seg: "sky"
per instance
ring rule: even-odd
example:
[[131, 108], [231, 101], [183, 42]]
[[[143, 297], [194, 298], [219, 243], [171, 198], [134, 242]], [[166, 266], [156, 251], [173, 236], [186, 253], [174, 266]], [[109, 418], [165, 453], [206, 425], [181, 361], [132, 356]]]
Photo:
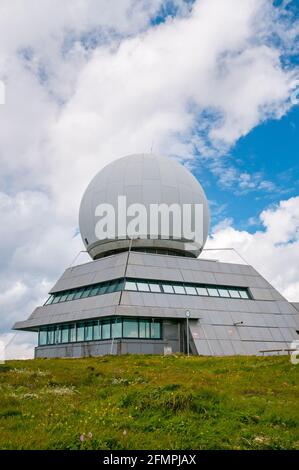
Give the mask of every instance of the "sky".
[[[19, 358], [32, 357], [36, 334], [10, 331], [14, 322], [27, 318], [36, 307], [44, 302], [51, 287], [83, 248], [78, 229], [78, 210], [81, 197], [91, 178], [108, 163], [129, 153], [156, 153], [177, 159], [189, 168], [201, 183], [209, 199], [212, 221], [207, 249], [203, 256], [224, 259], [233, 255], [219, 248], [234, 248], [290, 301], [299, 301], [299, 197], [298, 193], [299, 63], [298, 46], [299, 24], [299, 0], [165, 0], [2, 0], [0, 7], [0, 100], [5, 90], [5, 102], [0, 105], [0, 340], [7, 344], [6, 356]], [[85, 254], [76, 260], [83, 263]]]

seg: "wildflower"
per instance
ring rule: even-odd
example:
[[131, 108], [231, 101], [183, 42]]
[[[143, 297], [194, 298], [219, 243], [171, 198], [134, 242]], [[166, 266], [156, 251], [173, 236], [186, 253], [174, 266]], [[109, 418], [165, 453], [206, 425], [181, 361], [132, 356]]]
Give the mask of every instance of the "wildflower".
[[88, 438], [91, 439], [92, 439], [93, 436], [91, 432], [88, 433]]
[[80, 436], [80, 440], [82, 443], [85, 439], [85, 436], [86, 435], [82, 434]]

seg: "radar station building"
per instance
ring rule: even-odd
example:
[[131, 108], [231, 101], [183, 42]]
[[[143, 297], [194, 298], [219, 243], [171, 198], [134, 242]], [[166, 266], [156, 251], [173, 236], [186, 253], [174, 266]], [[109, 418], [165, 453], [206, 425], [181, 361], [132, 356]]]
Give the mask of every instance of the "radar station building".
[[[290, 350], [292, 342], [299, 338], [299, 304], [291, 304], [251, 266], [201, 259], [200, 255], [208, 235], [210, 218], [207, 199], [199, 182], [186, 168], [173, 159], [144, 154], [127, 156], [113, 162], [97, 174], [86, 189], [80, 208], [79, 223], [83, 244], [93, 261], [68, 268], [52, 288], [44, 305], [38, 306], [27, 320], [15, 323], [14, 330], [35, 331], [38, 335], [38, 345], [35, 350], [35, 358], [98, 356], [108, 354], [151, 354], [186, 353], [188, 335], [190, 352], [195, 355], [253, 355], [286, 353]], [[201, 212], [191, 213], [192, 224], [201, 230], [201, 239], [178, 237], [178, 221], [173, 220], [172, 228], [166, 236], [163, 212], [153, 231], [151, 224], [143, 224], [144, 232], [140, 237], [128, 236], [123, 217], [126, 207], [132, 216], [142, 209], [149, 212], [156, 205], [166, 207], [201, 207]], [[115, 230], [115, 234], [101, 235], [108, 225]], [[115, 214], [108, 214], [111, 205]]]

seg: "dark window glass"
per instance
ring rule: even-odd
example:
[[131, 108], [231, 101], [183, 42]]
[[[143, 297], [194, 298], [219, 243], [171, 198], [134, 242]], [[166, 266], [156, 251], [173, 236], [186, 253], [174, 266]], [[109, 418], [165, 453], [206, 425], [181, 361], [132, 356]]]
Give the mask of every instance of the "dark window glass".
[[174, 288], [174, 292], [177, 294], [186, 294], [184, 287], [185, 286], [175, 285], [172, 287]]
[[84, 341], [84, 323], [78, 323], [77, 326], [77, 341]]
[[102, 323], [102, 339], [110, 339], [111, 337], [111, 326], [110, 321], [106, 321]]
[[59, 326], [57, 326], [55, 332], [55, 344], [60, 343], [61, 343], [61, 327]]
[[39, 333], [39, 345], [46, 345], [47, 343], [47, 330], [40, 330]]
[[87, 341], [91, 341], [93, 338], [93, 324], [94, 323], [90, 322], [85, 325], [85, 340]]
[[70, 291], [66, 300], [68, 301], [73, 300], [77, 291], [74, 289], [71, 291]]
[[162, 338], [161, 337], [161, 323], [156, 321], [157, 322], [153, 321], [151, 323], [151, 338], [158, 339]]
[[125, 286], [125, 290], [130, 290], [137, 291], [137, 287], [135, 282], [131, 281], [126, 281]]
[[209, 295], [207, 289], [204, 287], [198, 287], [196, 288], [198, 295], [203, 296], [207, 296]]
[[230, 295], [227, 289], [221, 288], [219, 288], [218, 291], [220, 296], [223, 297], [230, 297]]
[[85, 287], [83, 292], [81, 298], [85, 298], [88, 297], [91, 290], [91, 287]]
[[49, 328], [48, 332], [48, 336], [47, 343], [50, 344], [54, 344], [54, 338], [55, 340], [54, 333], [54, 328], [52, 327], [50, 328]]
[[69, 341], [72, 342], [76, 342], [76, 326], [77, 325], [74, 324], [70, 325], [69, 330]]
[[108, 283], [103, 283], [99, 286], [97, 295], [100, 295], [106, 293], [108, 287]]
[[196, 288], [192, 286], [185, 286], [186, 293], [189, 295], [197, 295]]
[[117, 282], [115, 289], [116, 291], [123, 290], [124, 288], [124, 283], [125, 285], [124, 279], [118, 279]]
[[116, 282], [114, 281], [110, 281], [107, 287], [107, 289], [106, 293], [110, 293], [115, 292], [116, 288]]
[[129, 338], [138, 338], [138, 321], [134, 319], [125, 319], [123, 322], [123, 336]]
[[68, 343], [69, 341], [69, 326], [67, 325], [63, 325], [62, 328], [61, 335], [61, 339], [62, 343]]
[[61, 295], [62, 294], [54, 294], [54, 298], [52, 302], [52, 304], [58, 303], [60, 301]]
[[138, 282], [136, 283], [137, 285], [138, 291], [145, 292], [149, 292], [150, 290], [149, 285], [147, 283], [143, 282]]
[[77, 290], [76, 288], [75, 294], [73, 298], [73, 300], [75, 300], [81, 298], [83, 291], [83, 289], [79, 288]]
[[241, 298], [246, 299], [250, 298], [249, 297], [248, 292], [243, 290], [240, 290], [239, 293], [241, 297]]
[[112, 320], [111, 329], [112, 327], [112, 333], [111, 331], [112, 338], [121, 338], [122, 336], [122, 320], [120, 319], [115, 319], [117, 320]]
[[162, 285], [164, 293], [174, 293], [172, 285], [164, 284]]
[[161, 291], [160, 285], [155, 283], [149, 283], [150, 290], [151, 292], [160, 293]]
[[95, 340], [99, 340], [102, 339], [101, 330], [101, 323], [97, 321], [94, 326], [94, 338]]
[[150, 332], [150, 321], [148, 320], [140, 320], [139, 323], [139, 337], [142, 338], [149, 338], [151, 337]]
[[217, 289], [215, 288], [209, 288], [207, 289], [210, 296], [219, 297], [219, 294]]
[[60, 298], [59, 302], [62, 302], [66, 300], [69, 294], [69, 291], [64, 291], [66, 292], [63, 292]]
[[230, 289], [229, 292], [231, 297], [234, 298], [240, 298], [240, 295], [238, 291], [233, 289]]
[[89, 296], [93, 296], [97, 295], [99, 289], [99, 285], [95, 285], [97, 286], [92, 287], [90, 291]]
[[52, 303], [54, 299], [54, 297], [55, 296], [51, 295], [50, 296], [47, 300], [44, 305], [48, 305]]

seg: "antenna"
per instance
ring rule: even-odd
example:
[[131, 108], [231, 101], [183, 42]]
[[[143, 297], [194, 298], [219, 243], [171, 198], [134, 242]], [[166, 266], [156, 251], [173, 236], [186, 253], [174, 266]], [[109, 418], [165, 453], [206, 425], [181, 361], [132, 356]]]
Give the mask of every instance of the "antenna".
[[205, 248], [201, 251], [233, 251], [248, 265], [250, 264], [235, 248]]

